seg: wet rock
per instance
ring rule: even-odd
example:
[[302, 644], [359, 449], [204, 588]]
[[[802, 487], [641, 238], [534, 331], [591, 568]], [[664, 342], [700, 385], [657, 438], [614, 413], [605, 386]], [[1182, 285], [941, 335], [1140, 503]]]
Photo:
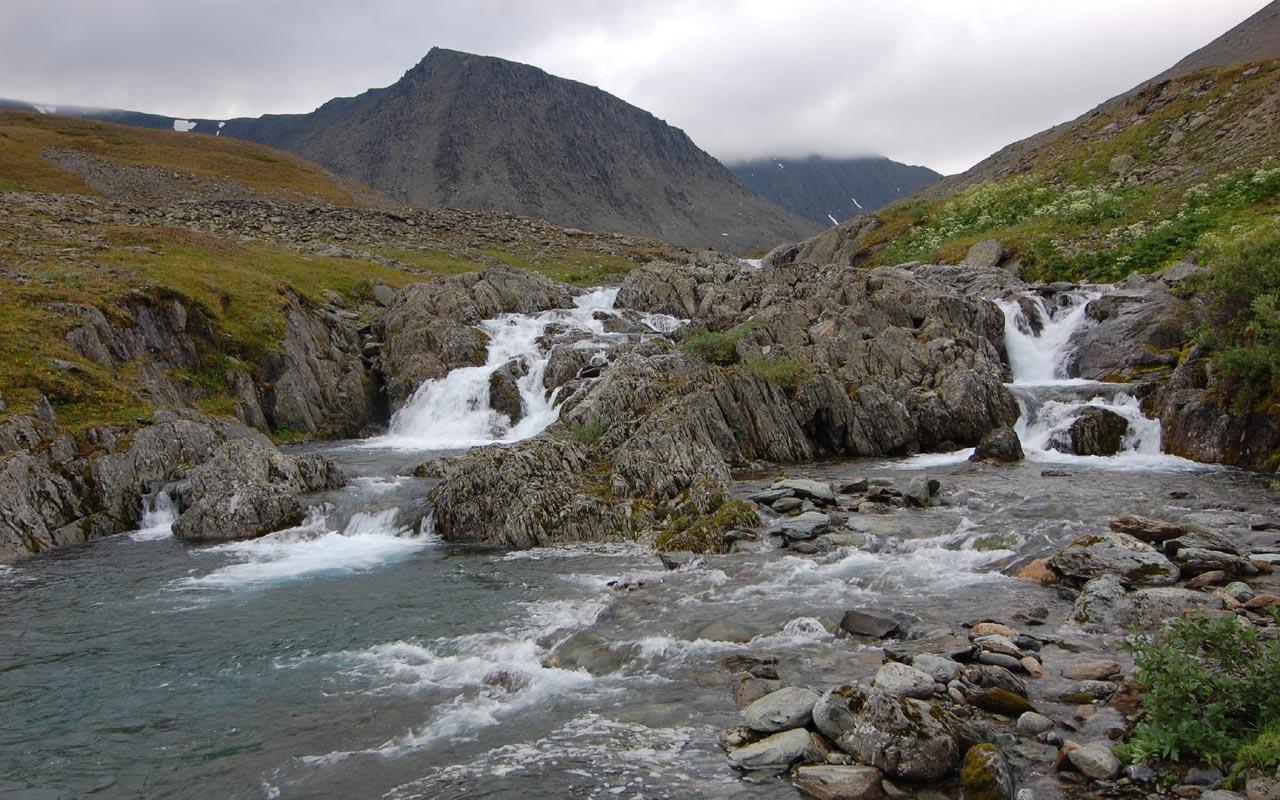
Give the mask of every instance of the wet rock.
[[931, 675], [906, 664], [891, 661], [882, 665], [876, 674], [872, 685], [890, 695], [923, 699], [929, 699], [934, 694], [935, 680]]
[[829, 515], [815, 511], [806, 511], [794, 517], [784, 520], [780, 527], [780, 531], [785, 538], [798, 540], [812, 538], [817, 531], [830, 525], [832, 519]]
[[1071, 451], [1077, 455], [1111, 456], [1121, 451], [1129, 426], [1128, 420], [1113, 411], [1095, 406], [1086, 406], [1068, 429]]
[[804, 794], [822, 800], [882, 800], [886, 795], [882, 785], [883, 773], [874, 767], [849, 765], [851, 766], [803, 766], [796, 769], [794, 784]]
[[878, 638], [885, 638], [900, 633], [904, 621], [888, 616], [884, 616], [858, 610], [846, 611], [840, 622], [840, 628], [848, 634]]
[[1153, 547], [1131, 536], [1108, 531], [1078, 537], [1048, 561], [1048, 565], [1063, 577], [1081, 583], [1104, 574], [1117, 575], [1130, 585], [1143, 586], [1167, 585], [1175, 582], [1179, 576], [1178, 568]]
[[822, 756], [821, 751], [816, 747], [809, 732], [801, 727], [773, 734], [755, 742], [730, 749], [726, 755], [731, 764], [745, 770], [784, 770], [799, 762], [818, 761]]
[[1033, 582], [1045, 586], [1056, 584], [1060, 579], [1059, 575], [1049, 567], [1048, 560], [1042, 558], [1033, 560], [1022, 567], [1015, 574], [1016, 578]]
[[767, 489], [747, 495], [747, 499], [754, 502], [766, 505], [770, 505], [779, 500], [792, 497], [794, 493], [789, 489]]
[[1033, 738], [1044, 732], [1051, 730], [1055, 727], [1055, 723], [1047, 717], [1033, 711], [1027, 711], [1019, 716], [1016, 725], [1017, 731], [1024, 736]]
[[969, 748], [964, 757], [960, 772], [960, 782], [965, 800], [1012, 800], [1014, 796], [1014, 782], [1011, 768], [1006, 758], [996, 746], [988, 743], [982, 743]]
[[1158, 545], [1168, 540], [1184, 535], [1188, 532], [1188, 528], [1179, 524], [1154, 518], [1137, 515], [1126, 515], [1110, 521], [1110, 529], [1116, 532], [1130, 535], [1149, 544]]
[[1228, 575], [1225, 571], [1219, 570], [1211, 570], [1197, 575], [1187, 582], [1186, 587], [1190, 589], [1201, 589], [1225, 583], [1228, 579]]
[[988, 687], [968, 696], [968, 703], [986, 711], [1014, 719], [1029, 711], [1035, 711], [1034, 707], [1026, 697], [1000, 687]]
[[1021, 444], [1012, 428], [1002, 427], [992, 430], [983, 436], [969, 461], [980, 462], [1011, 463], [1022, 461], [1024, 456]]
[[758, 677], [747, 672], [738, 676], [734, 689], [733, 696], [735, 704], [740, 708], [745, 708], [769, 694], [782, 688], [781, 680]]
[[492, 373], [489, 380], [489, 406], [494, 410], [507, 416], [511, 425], [518, 424], [525, 414], [524, 402], [521, 396], [518, 382], [527, 372], [527, 366], [522, 359], [512, 359]]
[[788, 513], [800, 509], [805, 502], [798, 497], [788, 496], [775, 500], [771, 505], [772, 510], [779, 513]]
[[1109, 780], [1119, 773], [1121, 766], [1119, 759], [1112, 753], [1109, 745], [1101, 743], [1089, 743], [1068, 751], [1067, 758], [1075, 768], [1088, 777], [1098, 780]]
[[784, 479], [776, 481], [770, 488], [776, 490], [786, 489], [791, 491], [796, 497], [812, 499], [821, 502], [834, 503], [835, 494], [830, 484], [808, 479]]
[[909, 504], [919, 507], [929, 506], [933, 494], [930, 490], [930, 480], [924, 476], [914, 476], [908, 480], [903, 490], [903, 497]]
[[691, 564], [702, 557], [689, 551], [675, 551], [673, 552], [665, 552], [659, 553], [659, 558], [663, 565], [668, 570], [676, 570]]
[[863, 690], [854, 686], [844, 686], [828, 691], [815, 706], [813, 717], [816, 726], [842, 749], [863, 763], [881, 769], [888, 777], [927, 782], [939, 779], [954, 770], [959, 758], [958, 747], [952, 733], [942, 721], [949, 716], [937, 707], [914, 698], [892, 696], [877, 689]]
[[301, 494], [339, 488], [347, 483], [347, 478], [338, 467], [317, 454], [287, 456], [268, 444], [253, 439], [238, 439], [223, 444], [209, 460], [189, 472], [183, 480], [172, 488], [172, 495], [182, 511], [172, 528], [174, 535], [183, 539], [197, 541], [223, 541], [252, 538], [299, 524], [303, 517], [303, 509], [297, 498]]
[[768, 694], [748, 706], [745, 711], [747, 727], [762, 732], [776, 732], [805, 726], [810, 720], [814, 705], [819, 700], [819, 695], [811, 690], [799, 687], [787, 687]]
[[1193, 576], [1208, 572], [1221, 571], [1233, 576], [1249, 576], [1256, 575], [1258, 571], [1251, 561], [1241, 556], [1230, 553], [1194, 547], [1180, 547], [1173, 553], [1172, 559], [1184, 576]]
[[837, 485], [835, 490], [838, 494], [849, 495], [860, 494], [865, 492], [869, 489], [869, 484], [867, 478], [854, 478], [856, 479], [847, 480]]

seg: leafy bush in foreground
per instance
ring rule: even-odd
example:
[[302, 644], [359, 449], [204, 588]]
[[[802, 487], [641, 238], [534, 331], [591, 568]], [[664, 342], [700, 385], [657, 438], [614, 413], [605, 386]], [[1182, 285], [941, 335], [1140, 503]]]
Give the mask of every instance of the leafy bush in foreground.
[[1280, 718], [1280, 641], [1262, 642], [1255, 627], [1237, 621], [1235, 617], [1212, 618], [1201, 616], [1177, 620], [1152, 638], [1139, 638], [1132, 645], [1136, 668], [1133, 681], [1138, 690], [1144, 714], [1127, 743], [1117, 748], [1122, 756], [1134, 763], [1157, 759], [1228, 766], [1243, 752], [1266, 758], [1264, 736], [1274, 737]]

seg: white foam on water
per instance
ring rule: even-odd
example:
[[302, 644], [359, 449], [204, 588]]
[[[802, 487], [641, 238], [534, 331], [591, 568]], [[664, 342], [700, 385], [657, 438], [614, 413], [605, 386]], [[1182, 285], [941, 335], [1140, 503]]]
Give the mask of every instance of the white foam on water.
[[1086, 314], [1087, 303], [1101, 295], [1097, 291], [1070, 296], [1072, 305], [1054, 315], [1042, 297], [1029, 295], [1041, 329], [1039, 335], [1034, 332], [1031, 322], [1026, 319], [1022, 306], [1012, 300], [999, 302], [1005, 318], [1005, 343], [1014, 383], [1043, 384], [1068, 378], [1065, 371], [1065, 360], [1070, 351], [1070, 340], [1081, 328], [1090, 322]]
[[234, 542], [193, 550], [194, 555], [201, 557], [213, 555], [233, 558], [233, 563], [222, 566], [205, 575], [180, 580], [174, 588], [189, 590], [233, 590], [257, 587], [320, 574], [347, 574], [370, 570], [404, 558], [440, 540], [432, 534], [417, 534], [394, 524], [398, 509], [391, 508], [377, 513], [355, 513], [341, 532], [328, 530], [323, 514], [314, 511], [302, 525], [248, 541]]
[[620, 557], [653, 559], [652, 547], [633, 542], [614, 542], [612, 543], [580, 543], [532, 548], [508, 552], [498, 558], [502, 561], [513, 561], [597, 557]]
[[[465, 762], [437, 768], [420, 778], [392, 789], [384, 796], [390, 800], [415, 800], [451, 794], [501, 779], [517, 781], [522, 785], [536, 785], [545, 780], [574, 783], [564, 796], [642, 798], [703, 797], [708, 784], [718, 784], [732, 791], [740, 780], [730, 769], [716, 775], [703, 764], [689, 761], [691, 751], [714, 741], [717, 731], [711, 727], [678, 726], [656, 727], [610, 719], [595, 711], [574, 718], [537, 740], [505, 744], [469, 758]], [[706, 761], [723, 757], [707, 748]]]
[[[559, 411], [555, 396], [549, 396], [542, 383], [550, 352], [541, 341], [550, 325], [559, 324], [605, 339], [625, 338], [627, 334], [608, 334], [596, 313], [612, 311], [618, 288], [601, 288], [575, 298], [575, 308], [551, 310], [532, 315], [506, 314], [479, 324], [489, 338], [485, 365], [455, 369], [441, 379], [425, 381], [404, 406], [393, 415], [387, 435], [367, 440], [363, 446], [421, 450], [451, 450], [498, 443], [512, 443], [536, 435], [558, 419]], [[523, 362], [525, 374], [516, 381], [524, 411], [523, 419], [513, 425], [507, 415], [492, 408], [489, 403], [489, 380], [496, 371], [513, 359]], [[658, 332], [670, 332], [680, 325], [679, 320], [662, 315], [643, 315], [647, 326]]]
[[414, 479], [405, 476], [383, 477], [377, 476], [359, 476], [352, 481], [353, 485], [363, 493], [372, 494], [385, 494], [410, 482]]
[[138, 529], [128, 535], [133, 541], [155, 541], [172, 537], [172, 526], [178, 516], [176, 506], [166, 493], [162, 491], [155, 495], [143, 498], [143, 511]]

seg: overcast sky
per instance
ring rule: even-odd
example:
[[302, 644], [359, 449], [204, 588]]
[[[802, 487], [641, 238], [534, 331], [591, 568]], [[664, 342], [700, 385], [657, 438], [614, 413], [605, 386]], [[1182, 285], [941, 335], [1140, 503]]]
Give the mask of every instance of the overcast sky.
[[0, 0], [0, 96], [40, 102], [116, 107], [190, 117], [225, 117], [311, 110], [326, 100], [394, 82], [434, 45], [534, 64], [558, 75], [594, 84], [684, 129], [702, 147], [723, 160], [759, 156], [883, 154], [950, 173], [962, 170], [1007, 143], [1067, 119], [1169, 67], [1264, 5], [1264, 0], [637, 0], [618, 3], [575, 0]]

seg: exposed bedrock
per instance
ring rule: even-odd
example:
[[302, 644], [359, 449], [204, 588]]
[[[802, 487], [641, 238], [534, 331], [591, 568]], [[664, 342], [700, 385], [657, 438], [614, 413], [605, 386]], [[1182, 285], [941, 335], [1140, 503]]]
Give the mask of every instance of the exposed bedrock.
[[[438, 530], [447, 538], [472, 538], [514, 546], [647, 535], [674, 549], [722, 549], [724, 532], [751, 522], [755, 514], [726, 496], [730, 470], [763, 462], [797, 463], [825, 456], [902, 454], [976, 444], [985, 433], [1017, 419], [1017, 405], [1002, 384], [1003, 316], [992, 303], [923, 281], [902, 270], [804, 266], [753, 270], [729, 260], [702, 259], [686, 265], [654, 263], [630, 273], [619, 293], [617, 306], [693, 319], [680, 348], [626, 345], [601, 377], [566, 401], [560, 422], [539, 437], [514, 446], [482, 447], [449, 463], [433, 492]], [[699, 346], [702, 326], [731, 343], [709, 363]]]

